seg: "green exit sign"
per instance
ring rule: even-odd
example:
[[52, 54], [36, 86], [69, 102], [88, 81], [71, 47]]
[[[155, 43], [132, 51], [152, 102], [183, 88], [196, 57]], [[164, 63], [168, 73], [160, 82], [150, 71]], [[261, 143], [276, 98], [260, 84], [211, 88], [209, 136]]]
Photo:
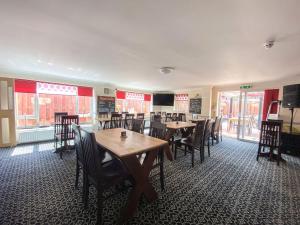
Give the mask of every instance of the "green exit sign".
[[252, 85], [250, 84], [243, 84], [245, 85], [241, 85], [240, 88], [241, 89], [248, 89], [252, 88]]

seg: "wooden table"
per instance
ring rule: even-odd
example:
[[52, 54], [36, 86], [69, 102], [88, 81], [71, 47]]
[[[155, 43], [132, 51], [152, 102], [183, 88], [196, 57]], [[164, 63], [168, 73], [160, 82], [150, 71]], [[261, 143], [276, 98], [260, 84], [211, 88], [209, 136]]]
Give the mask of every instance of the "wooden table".
[[167, 129], [175, 130], [187, 128], [192, 128], [196, 126], [196, 124], [188, 122], [184, 122], [178, 121], [179, 122], [174, 121], [172, 122], [165, 122]]
[[[127, 168], [129, 172], [135, 180], [135, 184], [129, 195], [126, 207], [123, 211], [122, 216], [122, 222], [125, 222], [129, 218], [133, 216], [137, 208], [139, 200], [143, 193], [150, 203], [158, 198], [157, 193], [149, 181], [149, 177], [154, 161], [158, 155], [158, 151], [163, 148], [169, 160], [173, 160], [173, 158], [167, 141], [162, 140], [131, 131], [120, 128], [116, 128], [114, 129], [108, 129], [96, 132], [95, 135], [97, 143], [121, 160]], [[142, 165], [137, 157], [137, 156], [143, 153], [147, 153]], [[126, 130], [127, 138], [121, 138], [121, 132]]]
[[189, 122], [185, 122], [177, 121], [179, 122], [173, 121], [175, 122], [165, 122], [166, 126], [168, 130], [168, 137], [171, 139], [172, 143], [172, 150], [174, 150], [175, 137], [174, 136], [175, 132], [179, 130], [181, 131], [183, 136], [187, 136], [192, 133], [193, 129], [196, 125], [197, 124]]

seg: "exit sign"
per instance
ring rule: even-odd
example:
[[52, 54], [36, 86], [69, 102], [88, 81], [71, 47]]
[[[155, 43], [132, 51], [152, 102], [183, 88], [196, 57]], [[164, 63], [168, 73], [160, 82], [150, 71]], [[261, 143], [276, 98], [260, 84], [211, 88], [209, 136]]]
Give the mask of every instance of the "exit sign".
[[243, 84], [245, 85], [241, 85], [240, 88], [241, 89], [248, 89], [252, 88], [252, 85], [250, 84]]

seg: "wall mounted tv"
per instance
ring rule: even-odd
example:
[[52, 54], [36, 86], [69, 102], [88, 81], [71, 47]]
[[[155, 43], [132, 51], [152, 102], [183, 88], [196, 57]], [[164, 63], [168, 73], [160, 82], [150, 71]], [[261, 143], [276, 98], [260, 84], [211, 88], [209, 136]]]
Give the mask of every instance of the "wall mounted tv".
[[156, 93], [158, 94], [153, 94], [153, 105], [160, 106], [173, 106], [174, 104], [174, 94], [168, 93], [158, 93], [160, 94]]

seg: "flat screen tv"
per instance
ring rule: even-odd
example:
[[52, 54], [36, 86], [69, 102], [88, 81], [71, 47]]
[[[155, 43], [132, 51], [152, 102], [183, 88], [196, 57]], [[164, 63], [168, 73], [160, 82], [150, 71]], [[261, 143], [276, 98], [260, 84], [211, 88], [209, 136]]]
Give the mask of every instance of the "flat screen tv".
[[162, 94], [153, 94], [153, 105], [162, 106], [173, 106], [174, 104], [174, 94], [169, 94], [171, 93], [165, 94], [166, 93]]

